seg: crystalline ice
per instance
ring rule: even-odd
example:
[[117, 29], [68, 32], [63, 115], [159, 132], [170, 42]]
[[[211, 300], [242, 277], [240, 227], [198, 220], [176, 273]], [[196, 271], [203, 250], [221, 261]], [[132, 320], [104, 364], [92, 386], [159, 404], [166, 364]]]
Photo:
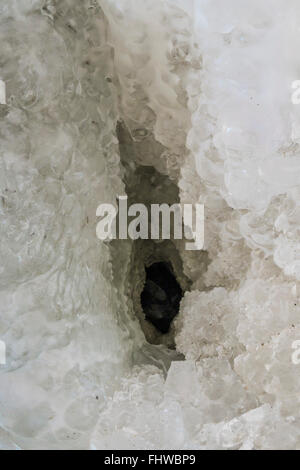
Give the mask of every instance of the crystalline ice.
[[[298, 0], [142, 0], [2, 0], [0, 8], [1, 71], [0, 82], [0, 212], [0, 340], [6, 345], [6, 356], [0, 365], [0, 449], [300, 449], [299, 370], [297, 343], [300, 339], [300, 206], [299, 176], [300, 106], [293, 103], [294, 83], [300, 79], [298, 63], [300, 6]], [[96, 239], [96, 209], [101, 202], [116, 204], [116, 196], [126, 194], [135, 202], [200, 203], [205, 205], [205, 251], [188, 252], [181, 240], [160, 243], [125, 240], [106, 243]], [[178, 315], [165, 336], [145, 319], [140, 303], [147, 265], [168, 261], [184, 294]]]

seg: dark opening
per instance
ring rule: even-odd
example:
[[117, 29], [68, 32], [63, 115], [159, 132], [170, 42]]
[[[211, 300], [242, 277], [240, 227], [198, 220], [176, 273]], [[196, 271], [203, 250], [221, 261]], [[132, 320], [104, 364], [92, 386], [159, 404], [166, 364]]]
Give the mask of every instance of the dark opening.
[[174, 317], [178, 314], [180, 302], [183, 295], [182, 290], [171, 270], [168, 264], [163, 262], [157, 262], [146, 268], [146, 282], [141, 297], [141, 303], [146, 319], [152, 323], [161, 333], [167, 333]]

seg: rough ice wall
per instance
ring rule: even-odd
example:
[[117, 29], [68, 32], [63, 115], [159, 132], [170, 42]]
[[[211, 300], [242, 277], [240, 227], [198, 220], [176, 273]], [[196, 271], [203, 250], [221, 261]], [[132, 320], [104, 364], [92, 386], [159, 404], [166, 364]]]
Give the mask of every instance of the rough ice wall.
[[[175, 448], [264, 448], [300, 448], [299, 367], [292, 362], [292, 342], [300, 340], [299, 265], [299, 178], [300, 108], [291, 103], [291, 83], [300, 77], [297, 55], [299, 40], [299, 8], [297, 0], [84, 0], [2, 0], [0, 5], [1, 77], [7, 87], [7, 105], [0, 105], [1, 159], [0, 185], [1, 199], [0, 339], [7, 343], [7, 364], [0, 367], [0, 442], [3, 448]], [[96, 239], [96, 208], [101, 201], [115, 203], [117, 194], [132, 193], [146, 199], [143, 166], [150, 166], [179, 189], [161, 192], [186, 203], [205, 203], [205, 252], [187, 252], [178, 240], [170, 247], [146, 247], [130, 242], [105, 244]], [[177, 350], [167, 348], [171, 343], [149, 344], [145, 339], [132, 286], [143, 285], [142, 261], [168, 255], [182, 280], [190, 282], [172, 331]], [[132, 141], [123, 143], [117, 130], [120, 122]], [[161, 196], [155, 186], [152, 197]]]
[[94, 425], [114, 382], [128, 365], [132, 342], [132, 335], [125, 311], [121, 317], [122, 293], [117, 294], [112, 282], [109, 248], [95, 237], [96, 209], [101, 198], [114, 202], [116, 193], [122, 193], [124, 186], [120, 177], [118, 148], [116, 136], [116, 104], [109, 80], [112, 72], [111, 51], [105, 40], [105, 20], [100, 8], [87, 2], [26, 1], [1, 2], [1, 21], [2, 79], [6, 82], [7, 106], [1, 106], [1, 309], [0, 338], [7, 344], [7, 365], [1, 368], [0, 404], [1, 426], [20, 447], [71, 446], [89, 447], [88, 433]]

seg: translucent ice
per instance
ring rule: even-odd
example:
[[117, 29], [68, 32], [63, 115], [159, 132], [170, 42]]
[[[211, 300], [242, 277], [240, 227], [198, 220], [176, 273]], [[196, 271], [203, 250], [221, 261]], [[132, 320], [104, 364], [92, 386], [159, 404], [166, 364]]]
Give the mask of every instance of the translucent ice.
[[[298, 62], [300, 5], [298, 0], [59, 0], [2, 0], [0, 7], [1, 79], [0, 100], [0, 255], [0, 340], [6, 344], [6, 364], [0, 364], [0, 448], [149, 449], [256, 449], [300, 449], [299, 364], [293, 360], [295, 341], [300, 340], [300, 206], [300, 107], [292, 101], [293, 83], [300, 79]], [[116, 197], [125, 193], [136, 202], [199, 203], [205, 204], [205, 251], [189, 252], [180, 240], [160, 243], [128, 240], [105, 243], [96, 238], [96, 209], [101, 202], [116, 204]], [[145, 279], [145, 267], [157, 262], [169, 262], [184, 295], [179, 313], [166, 334], [157, 331], [144, 317], [140, 301]]]

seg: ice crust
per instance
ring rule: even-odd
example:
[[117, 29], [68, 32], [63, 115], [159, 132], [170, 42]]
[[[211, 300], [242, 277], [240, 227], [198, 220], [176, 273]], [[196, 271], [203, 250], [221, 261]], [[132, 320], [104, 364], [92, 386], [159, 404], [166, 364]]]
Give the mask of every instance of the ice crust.
[[[0, 238], [0, 339], [7, 344], [7, 364], [0, 367], [0, 449], [74, 448], [79, 449], [300, 449], [299, 366], [292, 361], [294, 341], [300, 340], [300, 241], [299, 234], [300, 212], [300, 107], [291, 102], [292, 82], [300, 78], [298, 61], [300, 4], [295, 0], [13, 0], [0, 1], [1, 77], [6, 85], [6, 104], [0, 104], [0, 207], [1, 215]], [[180, 240], [155, 246], [130, 241], [105, 243], [96, 238], [96, 207], [102, 202], [116, 204], [116, 196], [126, 192], [148, 203], [149, 191], [141, 165], [152, 166], [157, 173], [152, 198], [205, 204], [205, 252], [187, 252]], [[163, 339], [144, 324], [137, 307], [144, 266], [167, 255], [185, 292], [171, 335]], [[126, 135], [120, 145], [120, 121]]]

